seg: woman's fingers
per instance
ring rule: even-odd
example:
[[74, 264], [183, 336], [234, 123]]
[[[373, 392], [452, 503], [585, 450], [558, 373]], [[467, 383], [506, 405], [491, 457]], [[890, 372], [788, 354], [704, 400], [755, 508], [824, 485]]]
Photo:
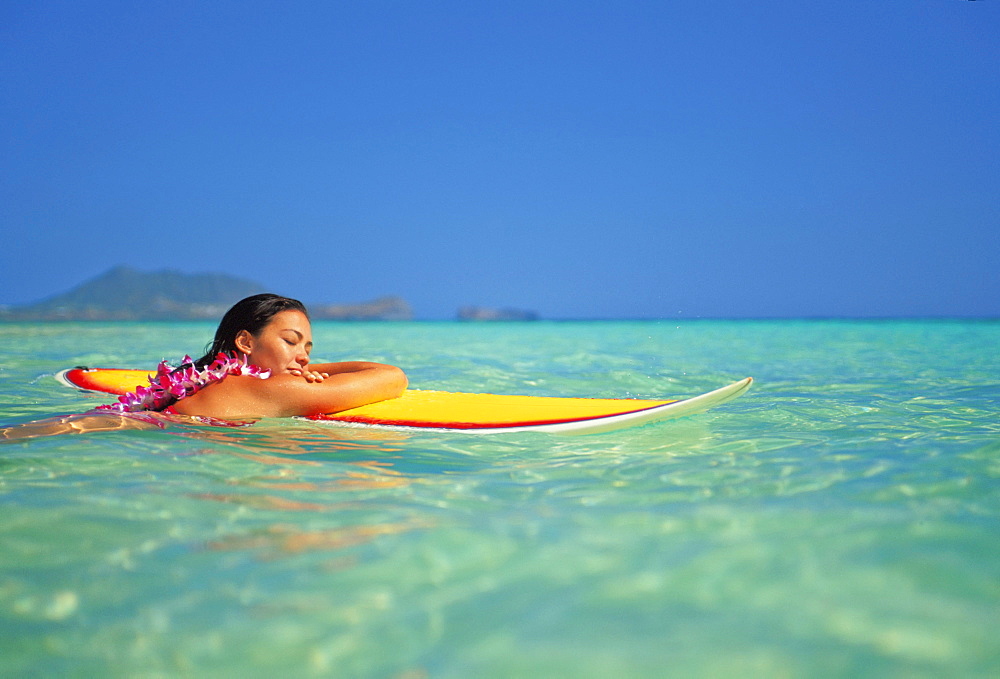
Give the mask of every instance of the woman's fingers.
[[325, 372], [318, 372], [305, 369], [290, 369], [291, 374], [304, 377], [309, 382], [321, 382], [327, 378], [329, 374]]

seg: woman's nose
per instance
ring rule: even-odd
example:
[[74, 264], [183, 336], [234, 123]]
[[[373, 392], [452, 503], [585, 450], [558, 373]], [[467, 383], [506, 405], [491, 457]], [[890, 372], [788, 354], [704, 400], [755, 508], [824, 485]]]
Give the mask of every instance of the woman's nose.
[[296, 362], [303, 367], [307, 365], [309, 361], [309, 355], [303, 351], [304, 352], [299, 352], [295, 359]]

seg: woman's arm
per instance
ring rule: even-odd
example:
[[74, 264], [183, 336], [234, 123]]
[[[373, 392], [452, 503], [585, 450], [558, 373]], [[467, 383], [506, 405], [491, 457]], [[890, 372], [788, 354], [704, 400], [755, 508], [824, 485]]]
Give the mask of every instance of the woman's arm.
[[130, 416], [125, 416], [115, 413], [98, 411], [48, 419], [0, 428], [0, 440], [15, 439], [24, 439], [63, 434], [86, 433], [111, 430], [140, 429], [159, 429], [156, 423]]
[[323, 380], [311, 382], [302, 376], [290, 375], [274, 375], [266, 380], [254, 380], [261, 394], [275, 411], [271, 416], [283, 417], [292, 416], [306, 416], [324, 413], [333, 413], [380, 401], [399, 397], [406, 389], [408, 382], [404, 372], [395, 366], [366, 362], [342, 362], [323, 364], [311, 364], [306, 367], [308, 371], [327, 375]]
[[226, 419], [303, 416], [337, 412], [400, 396], [405, 390], [408, 382], [404, 372], [395, 366], [364, 362], [345, 362], [339, 363], [308, 365], [307, 370], [316, 373], [327, 373], [326, 378], [311, 382], [305, 375], [277, 374], [263, 380], [248, 376], [232, 376], [176, 403], [174, 408], [182, 414], [207, 416]]

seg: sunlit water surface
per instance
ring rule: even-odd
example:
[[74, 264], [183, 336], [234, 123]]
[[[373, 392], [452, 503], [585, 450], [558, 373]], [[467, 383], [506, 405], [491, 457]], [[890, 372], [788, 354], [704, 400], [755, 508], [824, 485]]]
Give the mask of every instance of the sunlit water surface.
[[[997, 676], [1000, 659], [1000, 322], [688, 321], [684, 322], [483, 324], [316, 324], [317, 358], [382, 360], [405, 367], [414, 387], [463, 391], [616, 397], [677, 397], [698, 394], [751, 374], [757, 382], [746, 396], [702, 415], [618, 432], [579, 437], [538, 434], [399, 434], [274, 419], [244, 429], [174, 425], [163, 430], [103, 432], [0, 444], [0, 674], [81, 676], [636, 677]], [[84, 411], [102, 401], [58, 385], [51, 375], [70, 366], [144, 367], [203, 348], [214, 328], [206, 324], [0, 324], [0, 425]]]

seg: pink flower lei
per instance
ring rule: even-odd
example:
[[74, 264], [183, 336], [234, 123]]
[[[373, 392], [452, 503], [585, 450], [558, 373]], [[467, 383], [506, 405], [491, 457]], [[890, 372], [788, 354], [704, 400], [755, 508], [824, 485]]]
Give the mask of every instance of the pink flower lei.
[[149, 377], [150, 387], [139, 387], [134, 391], [120, 396], [117, 403], [98, 406], [98, 410], [109, 410], [121, 413], [144, 411], [160, 411], [179, 400], [192, 395], [205, 387], [220, 381], [230, 375], [245, 375], [267, 380], [272, 371], [248, 364], [245, 355], [233, 356], [220, 352], [212, 363], [202, 370], [196, 368], [190, 356], [185, 356], [181, 364], [186, 367], [175, 369], [164, 360], [159, 364], [156, 374]]

